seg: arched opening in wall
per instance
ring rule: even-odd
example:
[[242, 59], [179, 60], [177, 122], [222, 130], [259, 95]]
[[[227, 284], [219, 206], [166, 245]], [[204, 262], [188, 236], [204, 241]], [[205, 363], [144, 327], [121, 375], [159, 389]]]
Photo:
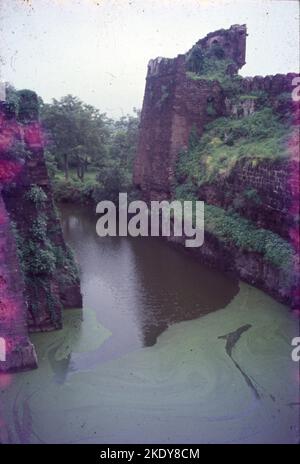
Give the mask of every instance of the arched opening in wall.
[[224, 50], [222, 46], [221, 45], [218, 40], [214, 39], [211, 44], [211, 51], [214, 56], [219, 59], [225, 58], [224, 57]]
[[2, 337], [0, 337], [0, 361], [5, 362], [6, 360], [6, 342], [4, 338]]
[[217, 113], [216, 111], [215, 104], [215, 100], [213, 96], [208, 96], [207, 99], [206, 112], [207, 116], [211, 117], [215, 117]]

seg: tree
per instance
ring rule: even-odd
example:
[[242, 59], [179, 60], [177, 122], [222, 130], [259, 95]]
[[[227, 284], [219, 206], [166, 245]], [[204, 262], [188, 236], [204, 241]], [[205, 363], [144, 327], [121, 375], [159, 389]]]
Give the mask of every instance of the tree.
[[99, 110], [90, 105], [85, 104], [76, 97], [68, 95], [58, 100], [53, 99], [52, 104], [43, 104], [41, 107], [41, 118], [43, 126], [48, 136], [48, 150], [53, 153], [57, 161], [59, 167], [63, 169], [66, 179], [69, 179], [69, 170], [70, 166], [75, 166], [78, 178], [83, 181], [85, 173], [90, 163], [98, 163], [105, 155], [106, 145], [109, 137], [108, 120], [105, 114], [101, 114]]
[[140, 111], [134, 109], [135, 116], [128, 115], [122, 117], [111, 124], [111, 133], [108, 146], [107, 147], [106, 156], [103, 160], [103, 164], [99, 166], [99, 172], [97, 178], [99, 185], [96, 190], [95, 195], [97, 200], [104, 199], [109, 199], [113, 201], [117, 201], [119, 192], [129, 192], [132, 188], [132, 179], [133, 163], [137, 147], [139, 120], [140, 122]]

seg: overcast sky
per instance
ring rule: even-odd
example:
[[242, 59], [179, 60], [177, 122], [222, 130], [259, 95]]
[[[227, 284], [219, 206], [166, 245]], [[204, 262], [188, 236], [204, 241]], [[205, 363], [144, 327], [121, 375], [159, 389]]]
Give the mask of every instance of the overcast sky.
[[131, 112], [133, 107], [141, 108], [148, 60], [158, 56], [173, 57], [188, 50], [200, 38], [212, 31], [235, 24], [247, 24], [248, 30], [246, 64], [240, 73], [245, 76], [297, 72], [299, 67], [299, 5], [298, 0], [103, 0], [0, 0], [0, 29], [1, 79], [9, 81], [18, 88], [32, 88], [46, 101], [71, 93], [114, 117]]

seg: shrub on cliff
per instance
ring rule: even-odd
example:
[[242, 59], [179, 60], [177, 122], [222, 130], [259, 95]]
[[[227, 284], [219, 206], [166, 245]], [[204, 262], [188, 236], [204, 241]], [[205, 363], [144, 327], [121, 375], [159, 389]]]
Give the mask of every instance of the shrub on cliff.
[[47, 199], [47, 195], [41, 187], [37, 185], [32, 185], [25, 195], [25, 199], [26, 199], [32, 202], [37, 208], [41, 208], [41, 206], [45, 203]]
[[234, 119], [222, 117], [217, 119], [206, 126], [206, 131], [197, 144], [193, 144], [190, 149], [179, 154], [176, 166], [176, 178], [179, 185], [184, 178], [184, 182], [190, 182], [197, 187], [206, 182], [212, 182], [220, 175], [224, 175], [228, 174], [238, 160], [245, 158], [256, 160], [264, 159], [277, 160], [288, 156], [288, 152], [287, 141], [291, 131], [290, 127], [268, 108], [264, 108], [247, 117], [239, 119]]
[[[232, 63], [232, 60], [228, 59], [204, 58], [203, 63], [201, 67], [201, 71], [196, 72], [194, 71], [188, 71], [187, 75], [190, 79], [197, 80], [216, 80], [222, 83], [226, 84], [228, 80], [234, 79], [226, 73], [228, 69]], [[238, 80], [242, 79], [238, 76], [237, 76]]]
[[234, 66], [234, 60], [225, 57], [225, 52], [221, 45], [217, 43], [213, 43], [210, 49], [202, 49], [197, 43], [192, 49], [186, 57], [186, 68], [188, 77], [192, 79], [199, 79], [224, 81], [229, 75], [229, 69]]
[[200, 74], [203, 70], [204, 60], [205, 56], [201, 48], [197, 45], [195, 45], [190, 52], [186, 58], [186, 66], [188, 70], [189, 71], [193, 73]]
[[284, 270], [289, 270], [291, 265], [294, 252], [292, 246], [285, 240], [278, 235], [269, 230], [258, 228], [250, 221], [240, 216], [236, 213], [227, 213], [224, 209], [211, 205], [205, 205], [205, 226], [208, 231], [212, 233], [225, 242], [232, 242], [238, 247], [245, 251], [250, 251], [257, 252], [263, 255], [266, 260], [275, 266]]
[[93, 196], [94, 190], [98, 185], [97, 181], [88, 180], [83, 183], [75, 179], [71, 179], [67, 181], [62, 179], [55, 179], [53, 183], [54, 197], [57, 202], [76, 203], [80, 204], [89, 203], [93, 201]]
[[31, 121], [38, 120], [39, 116], [39, 101], [38, 97], [36, 93], [27, 89], [18, 91], [18, 113], [19, 121], [26, 123]]
[[255, 112], [249, 116], [239, 119], [223, 118], [219, 118], [205, 127], [212, 137], [220, 137], [221, 141], [225, 139], [226, 133], [231, 132], [234, 141], [238, 141], [240, 139], [260, 139], [272, 137], [276, 134], [283, 135], [286, 133], [286, 127], [273, 112], [271, 108], [266, 107], [266, 108]]

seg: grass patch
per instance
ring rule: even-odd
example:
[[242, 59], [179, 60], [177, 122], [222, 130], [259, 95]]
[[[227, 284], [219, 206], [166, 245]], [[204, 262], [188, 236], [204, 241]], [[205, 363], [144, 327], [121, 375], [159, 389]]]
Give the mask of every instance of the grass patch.
[[257, 95], [251, 94], [244, 94], [239, 96], [239, 100], [243, 101], [246, 100], [257, 100], [259, 97]]
[[[290, 278], [293, 260], [295, 252], [292, 246], [285, 240], [277, 234], [269, 230], [261, 228], [257, 228], [254, 223], [235, 212], [229, 212], [217, 206], [205, 204], [204, 226], [206, 231], [212, 234], [224, 243], [233, 244], [242, 251], [247, 252], [253, 252], [261, 254], [264, 260], [283, 271], [287, 279]], [[178, 198], [180, 200], [195, 200], [190, 192], [190, 196]], [[195, 207], [193, 211], [195, 214]]]
[[207, 80], [212, 81], [216, 80], [220, 82], [220, 83], [225, 82], [227, 78], [232, 79], [231, 77], [226, 74], [227, 69], [233, 62], [229, 59], [219, 59], [210, 57], [212, 58], [204, 58], [202, 67], [201, 71], [197, 73], [192, 71], [187, 71], [187, 75], [190, 79], [195, 80]]
[[[84, 180], [82, 183], [93, 181], [96, 181], [96, 177], [99, 171], [95, 170], [90, 170], [85, 173]], [[69, 181], [77, 181], [79, 180], [77, 175], [76, 170], [72, 169], [69, 172]], [[65, 174], [61, 171], [57, 171], [55, 174], [55, 180], [61, 181], [65, 181], [67, 182], [65, 178]]]
[[294, 252], [292, 246], [286, 241], [278, 235], [269, 230], [258, 228], [250, 221], [240, 216], [236, 213], [227, 213], [224, 209], [211, 205], [205, 205], [205, 226], [206, 230], [212, 233], [224, 242], [231, 242], [244, 251], [261, 253], [266, 261], [283, 270], [287, 270], [291, 267]]
[[176, 175], [177, 183], [180, 184], [182, 180], [195, 186], [195, 189], [206, 182], [211, 182], [220, 175], [227, 175], [237, 162], [242, 159], [250, 158], [254, 164], [261, 160], [266, 159], [274, 160], [283, 159], [288, 156], [287, 142], [291, 129], [276, 116], [269, 107], [258, 111], [247, 117], [241, 119], [219, 118], [206, 126], [206, 131], [200, 140], [186, 151], [179, 153], [178, 160], [176, 166]]

